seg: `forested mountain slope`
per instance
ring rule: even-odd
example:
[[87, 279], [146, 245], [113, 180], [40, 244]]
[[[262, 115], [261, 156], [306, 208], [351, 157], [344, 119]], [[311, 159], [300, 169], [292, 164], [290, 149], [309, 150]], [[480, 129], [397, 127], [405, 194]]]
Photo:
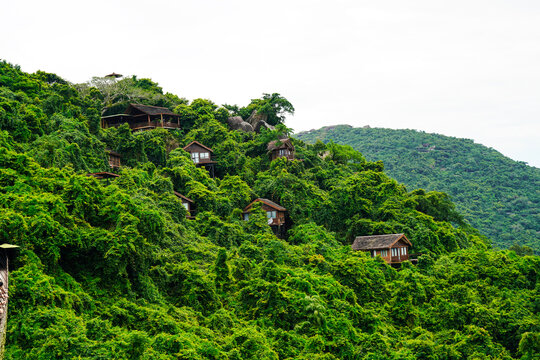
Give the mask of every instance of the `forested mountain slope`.
[[[75, 86], [48, 72], [28, 74], [8, 63], [0, 61], [0, 241], [20, 245], [21, 254], [12, 265], [6, 359], [491, 359], [534, 358], [539, 351], [539, 257], [491, 250], [488, 240], [462, 221], [447, 197], [439, 192], [409, 191], [382, 171], [382, 163], [368, 161], [350, 147], [333, 144], [307, 145], [293, 138], [298, 160], [269, 160], [267, 144], [289, 130], [282, 125], [259, 134], [229, 130], [226, 117], [252, 111], [275, 111], [275, 119], [283, 120], [282, 107], [274, 106], [277, 95], [255, 100], [245, 107], [220, 107], [205, 99], [189, 101], [163, 91], [149, 79], [128, 78], [118, 82], [96, 81]], [[158, 129], [133, 133], [127, 125], [100, 130], [100, 114], [131, 101], [167, 107], [181, 115], [182, 130]], [[404, 232], [421, 256], [417, 267], [405, 262], [399, 271], [365, 253], [350, 250], [354, 236]], [[263, 211], [255, 209], [247, 221], [242, 220], [242, 208], [257, 196], [271, 199], [288, 210], [289, 231], [283, 240], [273, 235]], [[216, 156], [216, 179], [194, 164], [182, 147], [195, 140], [213, 149]], [[105, 148], [123, 155], [120, 176], [108, 182], [86, 176], [86, 172], [108, 171]], [[175, 190], [196, 202], [196, 218], [190, 221]]]
[[398, 130], [379, 128], [355, 128], [345, 125], [327, 127], [297, 134], [298, 138], [310, 143], [320, 140], [325, 143], [330, 141], [351, 146], [372, 161], [383, 160], [386, 173], [411, 189], [420, 188], [448, 193], [464, 218], [483, 233], [491, 238], [496, 246], [507, 248], [514, 244], [527, 245], [540, 253], [540, 169], [509, 159], [495, 150], [466, 139], [462, 139], [412, 130]]

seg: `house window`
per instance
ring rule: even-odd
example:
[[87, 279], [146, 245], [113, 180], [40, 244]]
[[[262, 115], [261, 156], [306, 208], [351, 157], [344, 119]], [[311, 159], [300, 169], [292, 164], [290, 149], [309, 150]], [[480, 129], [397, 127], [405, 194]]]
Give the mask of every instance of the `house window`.
[[204, 153], [200, 153], [200, 159], [209, 159], [209, 153], [207, 152], [202, 152]]
[[109, 165], [112, 167], [119, 167], [120, 165], [120, 158], [119, 158], [115, 156], [109, 155]]
[[191, 157], [194, 163], [199, 163], [199, 153], [195, 152], [191, 154]]
[[381, 256], [384, 257], [386, 257], [388, 255], [388, 251], [386, 250], [382, 250], [381, 252]]
[[391, 251], [391, 253], [393, 257], [398, 255], [398, 249], [396, 248], [392, 248]]
[[406, 255], [407, 253], [407, 249], [408, 248], [405, 247], [401, 248], [401, 253], [402, 255]]
[[289, 154], [289, 150], [287, 149], [279, 149], [278, 153], [280, 157], [281, 156], [288, 156]]
[[248, 221], [249, 219], [249, 213], [246, 213], [243, 215], [244, 221]]
[[189, 204], [187, 202], [183, 202], [182, 204], [186, 210], [187, 211], [189, 211]]
[[270, 218], [268, 219], [272, 218], [272, 219], [277, 217], [276, 211], [268, 211], [266, 212], [267, 214], [267, 218]]

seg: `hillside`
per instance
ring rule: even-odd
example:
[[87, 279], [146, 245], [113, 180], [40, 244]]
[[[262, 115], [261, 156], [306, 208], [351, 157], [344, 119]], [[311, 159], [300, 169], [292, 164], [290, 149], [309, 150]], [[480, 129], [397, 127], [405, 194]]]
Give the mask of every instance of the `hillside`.
[[495, 245], [502, 248], [507, 248], [515, 244], [526, 245], [540, 253], [540, 169], [509, 159], [495, 150], [466, 139], [462, 139], [412, 130], [398, 130], [378, 128], [354, 128], [347, 125], [338, 125], [296, 134], [297, 138], [312, 144], [319, 140], [325, 143], [332, 142], [349, 145], [360, 152], [370, 161], [380, 160], [384, 162], [386, 173], [411, 189], [420, 188], [430, 191], [440, 191], [448, 193], [459, 211], [470, 224], [492, 239]]
[[[367, 161], [350, 147], [334, 144], [307, 145], [293, 138], [296, 160], [269, 159], [268, 144], [290, 131], [281, 122], [293, 108], [277, 94], [252, 100], [248, 105], [222, 107], [202, 98], [191, 101], [165, 92], [150, 79], [126, 78], [119, 81], [95, 78], [91, 83], [74, 85], [51, 73], [28, 74], [8, 63], [0, 61], [0, 240], [22, 247], [10, 276], [6, 359], [397, 359], [531, 359], [539, 352], [540, 324], [538, 313], [540, 259], [521, 250], [492, 250], [488, 240], [461, 220], [445, 193], [409, 190], [383, 172], [383, 163]], [[127, 124], [102, 130], [99, 115], [123, 110], [128, 102], [162, 107], [179, 115], [181, 128], [132, 132]], [[417, 267], [406, 261], [400, 268], [391, 267], [381, 257], [350, 249], [356, 235], [404, 233], [413, 245], [412, 252], [420, 253]], [[241, 210], [257, 197], [269, 199], [287, 209], [286, 231], [282, 239], [275, 236], [268, 224], [268, 215], [257, 204], [245, 222]], [[276, 130], [245, 132], [228, 129], [227, 118], [252, 112], [265, 113], [276, 123]], [[183, 147], [195, 141], [213, 149], [216, 177], [194, 163]], [[106, 148], [121, 155], [122, 168], [109, 168]], [[189, 215], [175, 191], [192, 200], [197, 211]], [[107, 171], [120, 176], [101, 181], [86, 173]]]

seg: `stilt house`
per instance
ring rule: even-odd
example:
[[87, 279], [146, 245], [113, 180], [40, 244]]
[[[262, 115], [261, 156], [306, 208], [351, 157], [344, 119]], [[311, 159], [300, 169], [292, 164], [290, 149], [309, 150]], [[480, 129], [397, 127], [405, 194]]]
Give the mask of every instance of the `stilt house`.
[[250, 213], [254, 204], [258, 202], [262, 203], [262, 208], [266, 213], [268, 221], [268, 225], [272, 228], [273, 232], [279, 237], [283, 237], [286, 232], [286, 209], [278, 204], [268, 199], [262, 198], [257, 198], [248, 205], [243, 209], [243, 219], [248, 222]]
[[189, 219], [193, 219], [195, 218], [194, 213], [194, 201], [175, 191], [174, 192], [174, 193], [177, 197], [181, 199], [183, 205], [187, 212], [186, 217]]
[[289, 138], [277, 140], [272, 141], [267, 145], [267, 149], [270, 153], [271, 161], [272, 161], [280, 157], [284, 157], [290, 160], [295, 159], [294, 153], [295, 149], [294, 146]]
[[404, 234], [388, 234], [386, 235], [380, 235], [360, 236], [356, 237], [352, 245], [352, 249], [355, 250], [365, 251], [369, 252], [372, 257], [380, 256], [389, 264], [397, 264], [409, 259], [409, 248], [413, 246]]
[[101, 124], [102, 128], [117, 127], [127, 122], [133, 131], [140, 130], [147, 130], [157, 128], [176, 129], [180, 128], [180, 115], [173, 113], [169, 108], [137, 104], [129, 104], [129, 105], [123, 114], [118, 114], [101, 117]]
[[215, 177], [215, 166], [216, 162], [212, 160], [213, 153], [212, 149], [196, 141], [193, 141], [182, 149], [190, 153], [192, 161], [199, 167], [201, 166], [205, 168], [209, 172], [211, 177]]

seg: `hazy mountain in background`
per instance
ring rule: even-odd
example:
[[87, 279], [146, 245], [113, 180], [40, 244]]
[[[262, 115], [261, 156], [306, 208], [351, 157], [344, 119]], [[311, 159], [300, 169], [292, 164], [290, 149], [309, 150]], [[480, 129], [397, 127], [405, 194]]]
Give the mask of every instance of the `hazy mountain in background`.
[[427, 133], [414, 130], [399, 130], [367, 127], [355, 128], [348, 125], [337, 125], [300, 133], [295, 136], [308, 143], [313, 143], [319, 140], [325, 143], [332, 141], [339, 144], [349, 145], [361, 152], [370, 161], [380, 160], [384, 162], [385, 170], [390, 176], [407, 185], [409, 189], [420, 188], [447, 192], [467, 221], [492, 239], [496, 247], [509, 247], [515, 244], [531, 246], [537, 253], [540, 249], [539, 193], [540, 169], [506, 157], [494, 149], [475, 143], [471, 140]]

